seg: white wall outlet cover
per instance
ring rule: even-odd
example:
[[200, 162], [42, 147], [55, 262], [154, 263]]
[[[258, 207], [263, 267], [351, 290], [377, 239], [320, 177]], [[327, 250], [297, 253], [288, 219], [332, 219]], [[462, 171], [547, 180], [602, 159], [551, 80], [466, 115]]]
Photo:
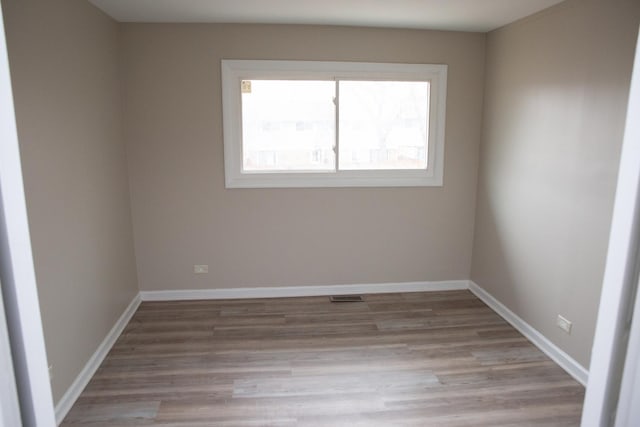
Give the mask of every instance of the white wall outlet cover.
[[209, 271], [209, 266], [207, 265], [194, 265], [193, 268], [193, 272], [197, 274], [208, 273]]
[[570, 335], [572, 326], [572, 322], [567, 319], [561, 315], [558, 315], [556, 324], [559, 328], [563, 330]]
[[208, 265], [194, 265], [194, 273], [195, 273], [199, 274], [208, 273]]
[[194, 265], [194, 273], [198, 273], [199, 274], [204, 273], [208, 273], [208, 265]]

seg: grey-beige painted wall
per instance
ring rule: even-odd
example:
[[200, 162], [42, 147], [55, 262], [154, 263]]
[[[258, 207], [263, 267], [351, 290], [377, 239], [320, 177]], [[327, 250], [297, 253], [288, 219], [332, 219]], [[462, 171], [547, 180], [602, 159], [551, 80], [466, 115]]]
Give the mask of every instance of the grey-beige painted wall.
[[53, 367], [52, 385], [54, 400], [58, 402], [138, 291], [133, 247], [129, 197], [121, 112], [121, 91], [118, 52], [118, 25], [84, 0], [2, 0], [5, 22], [29, 223], [48, 360]]
[[[312, 26], [148, 24], [124, 24], [122, 34], [125, 98], [125, 132], [127, 140], [137, 264], [140, 290], [152, 290], [315, 285], [468, 279], [470, 269], [483, 84], [485, 34]], [[444, 187], [423, 188], [264, 189], [224, 189], [220, 64], [222, 59], [267, 59], [434, 63], [448, 64], [448, 83]], [[193, 275], [193, 264], [209, 264], [209, 275]]]
[[[604, 269], [635, 42], [640, 18], [640, 2], [628, 0], [583, 0], [569, 1], [488, 35], [487, 44], [484, 114], [472, 272], [473, 280], [588, 369]], [[554, 325], [559, 313], [574, 322], [570, 336]]]

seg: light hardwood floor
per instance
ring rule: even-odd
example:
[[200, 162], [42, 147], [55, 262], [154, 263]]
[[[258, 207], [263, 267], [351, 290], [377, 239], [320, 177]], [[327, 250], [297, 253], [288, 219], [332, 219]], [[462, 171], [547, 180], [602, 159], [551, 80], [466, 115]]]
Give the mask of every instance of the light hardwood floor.
[[144, 302], [64, 421], [62, 425], [113, 426], [463, 426], [578, 426], [585, 389], [468, 291], [367, 295], [362, 303], [330, 303], [326, 297], [247, 300], [164, 302]]

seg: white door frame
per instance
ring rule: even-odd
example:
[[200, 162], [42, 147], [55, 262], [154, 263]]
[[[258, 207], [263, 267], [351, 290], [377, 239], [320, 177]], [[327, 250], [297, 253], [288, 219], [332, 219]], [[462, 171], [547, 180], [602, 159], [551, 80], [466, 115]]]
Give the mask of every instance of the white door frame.
[[[46, 427], [55, 426], [55, 419], [35, 277], [26, 208], [12, 92], [2, 10], [0, 4], [0, 280], [9, 341], [10, 345], [13, 370], [19, 402], [22, 425], [29, 427]], [[15, 396], [5, 395], [3, 390], [0, 399], [2, 407], [15, 408]], [[20, 426], [15, 421], [7, 426]]]
[[[640, 123], [640, 42], [636, 46], [636, 52], [629, 96], [627, 115], [608, 250], [599, 311], [591, 358], [590, 371], [583, 410], [582, 427], [606, 427], [615, 425], [619, 427], [640, 425], [638, 408], [633, 409], [632, 398], [640, 393], [640, 384], [637, 355], [640, 354], [639, 326], [640, 306], [636, 305], [636, 295], [640, 265]], [[629, 340], [632, 319], [636, 336]], [[638, 316], [633, 321], [634, 310]]]
[[640, 278], [636, 290], [635, 306], [632, 323], [630, 331], [628, 348], [622, 377], [622, 381], [616, 415], [615, 427], [636, 426], [640, 424], [640, 382], [640, 292], [637, 291], [640, 287]]
[[[20, 408], [13, 369], [13, 363], [10, 350], [9, 338], [4, 310], [4, 306], [2, 298], [2, 294], [0, 291], [0, 371], [3, 375], [0, 375], [0, 426], [4, 427], [17, 426], [21, 424]], [[3, 287], [0, 282], [0, 289]]]

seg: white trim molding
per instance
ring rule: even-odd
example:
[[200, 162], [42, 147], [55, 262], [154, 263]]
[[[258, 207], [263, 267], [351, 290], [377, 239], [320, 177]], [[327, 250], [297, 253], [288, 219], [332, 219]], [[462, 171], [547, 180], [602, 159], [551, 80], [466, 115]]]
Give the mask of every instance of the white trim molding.
[[640, 285], [638, 278], [640, 243], [640, 124], [637, 119], [640, 114], [640, 33], [637, 40], [626, 115], [625, 131], [621, 151], [606, 261], [590, 364], [591, 375], [585, 396], [582, 417], [582, 427], [611, 426], [615, 423], [616, 427], [640, 425], [640, 410], [638, 405], [640, 394], [640, 365], [637, 358], [640, 353], [640, 340], [638, 340], [640, 307], [640, 298], [633, 295], [639, 295]]
[[576, 380], [584, 386], [587, 384], [589, 372], [579, 363], [538, 331], [509, 309], [503, 304], [473, 281], [469, 281], [469, 290], [509, 323], [561, 367]]
[[402, 292], [418, 292], [464, 290], [468, 289], [468, 284], [466, 280], [452, 280], [446, 281], [411, 282], [389, 283], [361, 284], [306, 286], [227, 288], [221, 289], [166, 290], [150, 291], [140, 291], [142, 301], [164, 301], [210, 299], [238, 299], [318, 296], [361, 294], [393, 293]]
[[119, 318], [71, 385], [67, 390], [55, 407], [55, 412], [56, 424], [59, 425], [67, 414], [95, 373], [135, 313], [141, 302], [140, 294], [136, 294], [130, 303]]
[[[226, 188], [282, 188], [305, 187], [384, 187], [443, 186], [443, 181], [447, 79], [447, 64], [416, 64], [320, 61], [229, 60], [223, 59], [221, 63], [225, 182]], [[323, 171], [290, 171], [284, 170], [262, 171], [248, 171], [243, 168], [242, 84], [243, 80], [316, 80], [328, 82], [336, 82], [334, 96], [336, 120], [334, 124], [334, 151], [339, 154], [339, 136], [340, 82], [349, 80], [429, 82], [428, 110], [426, 144], [426, 168], [412, 169], [349, 170], [340, 168], [339, 155], [334, 155], [334, 163], [331, 168]]]

